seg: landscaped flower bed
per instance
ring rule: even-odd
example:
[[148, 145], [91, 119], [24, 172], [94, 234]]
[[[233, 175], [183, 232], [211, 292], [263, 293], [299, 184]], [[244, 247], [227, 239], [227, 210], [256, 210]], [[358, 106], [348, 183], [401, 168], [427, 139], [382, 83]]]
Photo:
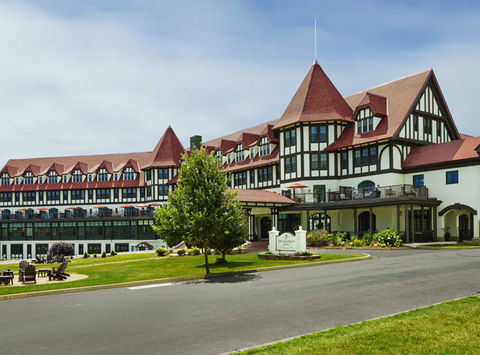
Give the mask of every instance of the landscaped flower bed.
[[361, 239], [355, 236], [351, 236], [344, 232], [338, 232], [333, 234], [323, 230], [317, 230], [310, 232], [307, 236], [307, 246], [312, 247], [339, 248], [364, 248], [385, 249], [383, 248], [395, 249], [401, 247], [402, 241], [397, 231], [392, 229], [386, 229], [374, 234], [364, 233]]

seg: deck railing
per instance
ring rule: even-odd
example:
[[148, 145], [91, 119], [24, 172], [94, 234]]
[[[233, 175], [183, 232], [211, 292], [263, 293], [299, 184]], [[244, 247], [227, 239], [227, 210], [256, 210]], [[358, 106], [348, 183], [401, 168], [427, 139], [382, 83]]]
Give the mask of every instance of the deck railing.
[[428, 187], [416, 186], [405, 184], [399, 185], [379, 186], [374, 188], [364, 189], [357, 189], [350, 187], [340, 186], [338, 191], [328, 191], [324, 194], [304, 193], [288, 190], [282, 191], [282, 194], [299, 203], [320, 203], [340, 201], [351, 200], [358, 200], [378, 198], [411, 197], [424, 198], [428, 198]]

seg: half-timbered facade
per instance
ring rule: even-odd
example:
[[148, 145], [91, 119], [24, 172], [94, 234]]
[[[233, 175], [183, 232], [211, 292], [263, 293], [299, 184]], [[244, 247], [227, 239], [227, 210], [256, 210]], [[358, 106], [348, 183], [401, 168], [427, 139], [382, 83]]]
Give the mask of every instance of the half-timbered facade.
[[[242, 192], [239, 196], [249, 220], [250, 239], [266, 238], [273, 224], [281, 230], [291, 230], [300, 225], [309, 230], [321, 228], [333, 231], [346, 231], [356, 235], [386, 228], [397, 228], [405, 241], [439, 240], [450, 233], [452, 239], [478, 239], [480, 222], [477, 212], [480, 207], [480, 138], [459, 134], [433, 71], [429, 70], [390, 82], [346, 97], [342, 96], [316, 61], [312, 66], [281, 117], [201, 144], [215, 156], [221, 168], [231, 176], [231, 187]], [[0, 250], [2, 257], [32, 257], [44, 253], [55, 240], [67, 240], [75, 243], [76, 253], [95, 253], [112, 250], [127, 251], [162, 245], [150, 227], [156, 206], [166, 202], [168, 194], [178, 182], [178, 170], [182, 154], [186, 151], [169, 126], [152, 152], [51, 158], [10, 159], [0, 171]], [[202, 137], [193, 136], [197, 145]]]

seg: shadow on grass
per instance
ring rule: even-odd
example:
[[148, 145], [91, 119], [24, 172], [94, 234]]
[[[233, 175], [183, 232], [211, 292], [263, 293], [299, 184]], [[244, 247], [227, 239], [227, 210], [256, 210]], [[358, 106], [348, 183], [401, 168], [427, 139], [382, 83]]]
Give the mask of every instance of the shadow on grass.
[[205, 283], [234, 283], [254, 281], [259, 280], [261, 276], [250, 271], [239, 271], [234, 274], [226, 275], [220, 275], [210, 274], [205, 277]]
[[[214, 262], [210, 262], [209, 264], [211, 271], [215, 271], [218, 269], [231, 269], [246, 268], [250, 266], [250, 267], [257, 266], [257, 262], [243, 261], [227, 261], [226, 263], [218, 264]], [[194, 267], [203, 269], [205, 268], [205, 264], [201, 264]]]

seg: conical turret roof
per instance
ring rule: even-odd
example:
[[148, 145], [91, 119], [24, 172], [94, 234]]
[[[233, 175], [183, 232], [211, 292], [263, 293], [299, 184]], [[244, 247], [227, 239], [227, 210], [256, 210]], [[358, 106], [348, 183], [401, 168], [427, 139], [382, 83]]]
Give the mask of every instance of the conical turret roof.
[[316, 60], [315, 61], [279, 121], [274, 128], [276, 129], [299, 122], [312, 122], [336, 120], [339, 121], [353, 122], [352, 117], [352, 110], [322, 69]]
[[171, 126], [169, 126], [157, 144], [153, 152], [153, 159], [151, 163], [145, 168], [153, 167], [157, 167], [178, 166], [182, 155], [184, 153], [184, 149], [181, 143], [173, 130]]

